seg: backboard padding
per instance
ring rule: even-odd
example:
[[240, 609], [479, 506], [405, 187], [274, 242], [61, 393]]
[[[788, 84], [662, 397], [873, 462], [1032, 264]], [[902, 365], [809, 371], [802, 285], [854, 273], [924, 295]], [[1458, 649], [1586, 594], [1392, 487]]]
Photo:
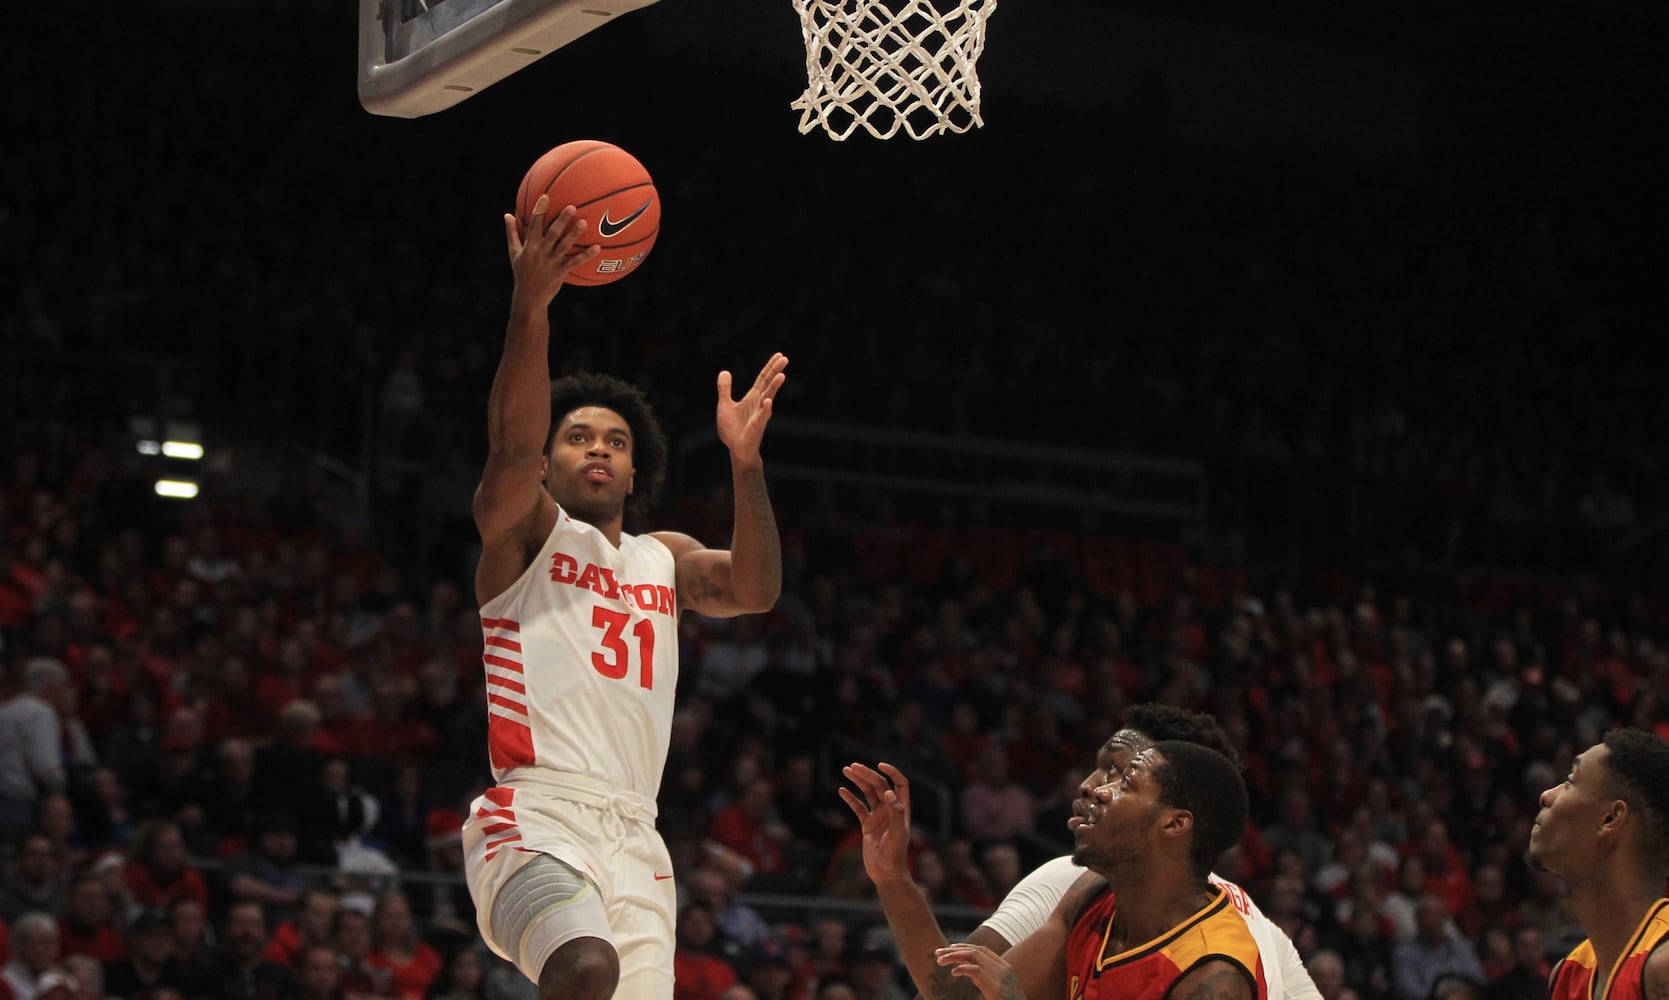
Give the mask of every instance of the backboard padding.
[[[651, 4], [656, 0], [434, 0], [425, 8], [421, 0], [360, 0], [360, 69], [358, 92], [362, 105], [374, 114], [410, 118], [436, 113], [463, 100], [616, 17]], [[403, 2], [417, 5], [415, 16], [401, 16]]]

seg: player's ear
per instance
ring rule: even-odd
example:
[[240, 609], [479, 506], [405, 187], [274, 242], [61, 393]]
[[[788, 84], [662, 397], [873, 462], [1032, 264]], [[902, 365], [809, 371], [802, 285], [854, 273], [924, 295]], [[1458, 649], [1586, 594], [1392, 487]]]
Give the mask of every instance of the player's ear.
[[1190, 810], [1182, 809], [1173, 809], [1168, 811], [1161, 829], [1168, 836], [1178, 837], [1187, 835], [1192, 831], [1194, 824], [1194, 816]]
[[543, 483], [548, 480], [549, 464], [549, 455], [548, 451], [541, 456], [540, 471], [540, 481]]

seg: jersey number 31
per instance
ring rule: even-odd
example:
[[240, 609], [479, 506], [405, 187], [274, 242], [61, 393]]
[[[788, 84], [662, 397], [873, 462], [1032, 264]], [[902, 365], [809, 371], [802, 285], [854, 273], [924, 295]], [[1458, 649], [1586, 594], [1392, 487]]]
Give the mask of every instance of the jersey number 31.
[[[624, 679], [630, 671], [631, 649], [626, 637], [626, 627], [631, 618], [627, 613], [600, 606], [593, 606], [592, 625], [603, 630], [601, 641], [602, 649], [591, 652], [591, 662], [599, 674], [612, 679]], [[631, 628], [631, 634], [637, 641], [639, 665], [639, 684], [644, 689], [653, 689], [653, 659], [655, 639], [654, 623], [644, 617]]]

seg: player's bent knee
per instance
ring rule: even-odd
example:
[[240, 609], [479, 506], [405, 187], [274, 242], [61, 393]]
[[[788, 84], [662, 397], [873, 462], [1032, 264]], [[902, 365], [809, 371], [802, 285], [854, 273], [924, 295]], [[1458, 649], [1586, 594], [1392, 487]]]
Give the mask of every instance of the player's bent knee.
[[[524, 865], [500, 889], [492, 907], [490, 925], [494, 940], [528, 978], [540, 984], [540, 996], [609, 997], [618, 976], [618, 957], [611, 942], [612, 933], [604, 906], [594, 886], [574, 868], [552, 856], [542, 855]], [[580, 993], [576, 983], [599, 984]], [[547, 992], [547, 981], [559, 984], [555, 992]]]
[[539, 1000], [610, 1000], [619, 981], [619, 963], [617, 951], [606, 941], [592, 937], [581, 937], [563, 944], [546, 961], [539, 977]]

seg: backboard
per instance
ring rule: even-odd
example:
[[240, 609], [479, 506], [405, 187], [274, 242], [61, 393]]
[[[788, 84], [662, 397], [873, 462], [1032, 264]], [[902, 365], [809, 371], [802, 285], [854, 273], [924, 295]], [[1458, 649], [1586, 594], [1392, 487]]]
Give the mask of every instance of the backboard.
[[431, 114], [456, 104], [623, 13], [647, 6], [656, 0], [360, 0], [358, 94], [363, 107], [377, 115], [412, 118]]

